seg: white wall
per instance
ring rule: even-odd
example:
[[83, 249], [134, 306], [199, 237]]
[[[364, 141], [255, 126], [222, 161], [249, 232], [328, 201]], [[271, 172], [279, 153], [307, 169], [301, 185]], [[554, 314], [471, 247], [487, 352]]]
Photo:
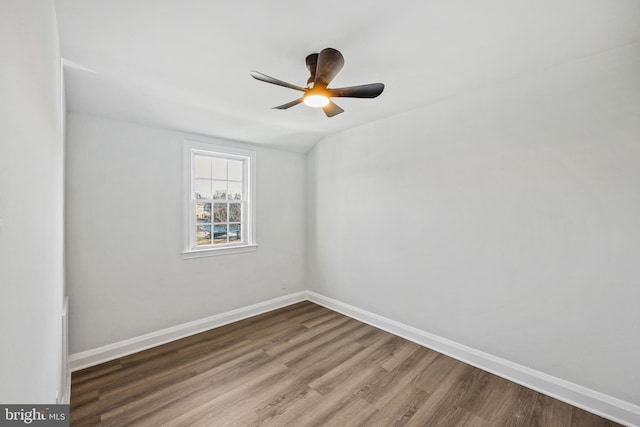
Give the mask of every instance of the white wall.
[[[67, 203], [66, 207], [67, 243], [67, 277], [70, 299], [71, 352], [76, 353], [257, 303], [304, 289], [305, 232], [304, 219], [305, 159], [303, 155], [215, 140], [210, 138], [70, 113], [67, 124]], [[183, 260], [183, 142], [185, 138], [253, 149], [257, 152], [257, 241], [260, 247], [254, 252]], [[280, 291], [281, 280], [287, 280], [288, 290]]]
[[0, 403], [56, 403], [56, 392], [61, 393], [61, 315], [64, 290], [63, 273], [63, 149], [61, 72], [56, 19], [52, 0], [3, 0], [0, 6], [0, 127], [2, 134], [0, 146], [0, 333], [2, 344], [0, 355]]
[[326, 138], [313, 149], [308, 158], [308, 285], [312, 291], [637, 405], [640, 404], [640, 341], [637, 329], [640, 324], [640, 72], [640, 49], [635, 45], [583, 59], [439, 103]]

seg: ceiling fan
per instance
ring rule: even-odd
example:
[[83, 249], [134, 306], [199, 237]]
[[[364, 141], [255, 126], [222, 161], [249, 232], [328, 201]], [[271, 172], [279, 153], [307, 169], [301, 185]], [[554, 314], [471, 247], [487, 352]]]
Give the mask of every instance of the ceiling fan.
[[380, 95], [384, 89], [384, 84], [376, 83], [340, 88], [328, 88], [327, 86], [343, 67], [344, 63], [344, 58], [338, 50], [331, 48], [327, 48], [318, 53], [312, 53], [306, 57], [306, 65], [311, 74], [307, 82], [307, 87], [301, 87], [279, 80], [256, 71], [251, 71], [251, 76], [258, 80], [304, 92], [302, 97], [290, 102], [272, 108], [284, 110], [303, 102], [312, 107], [321, 107], [328, 118], [332, 117], [345, 111], [329, 99], [335, 97], [366, 98], [374, 98]]

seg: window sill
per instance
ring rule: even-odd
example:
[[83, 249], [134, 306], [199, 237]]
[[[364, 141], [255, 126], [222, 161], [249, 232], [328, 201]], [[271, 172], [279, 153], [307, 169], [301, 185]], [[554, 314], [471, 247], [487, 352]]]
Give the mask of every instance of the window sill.
[[208, 257], [214, 256], [227, 255], [238, 253], [253, 252], [257, 250], [258, 246], [257, 244], [253, 244], [249, 245], [246, 245], [230, 247], [220, 248], [205, 249], [193, 250], [189, 250], [182, 252], [182, 256], [184, 260]]

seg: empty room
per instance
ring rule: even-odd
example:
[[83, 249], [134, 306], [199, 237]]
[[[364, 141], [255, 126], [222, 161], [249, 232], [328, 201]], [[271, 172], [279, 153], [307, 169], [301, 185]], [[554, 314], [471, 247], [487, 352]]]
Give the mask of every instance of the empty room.
[[4, 0], [0, 1], [0, 315], [0, 425], [143, 426], [640, 426], [640, 2], [635, 0], [447, 1], [402, 2], [328, 1], [322, 3], [190, 0]]

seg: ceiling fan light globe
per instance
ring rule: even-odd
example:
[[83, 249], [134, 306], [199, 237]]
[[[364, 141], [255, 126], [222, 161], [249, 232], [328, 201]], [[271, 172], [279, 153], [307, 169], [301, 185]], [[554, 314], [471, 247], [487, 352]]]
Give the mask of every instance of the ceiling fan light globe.
[[323, 95], [309, 95], [304, 98], [304, 103], [309, 106], [311, 107], [318, 108], [323, 107], [329, 104], [329, 98]]

